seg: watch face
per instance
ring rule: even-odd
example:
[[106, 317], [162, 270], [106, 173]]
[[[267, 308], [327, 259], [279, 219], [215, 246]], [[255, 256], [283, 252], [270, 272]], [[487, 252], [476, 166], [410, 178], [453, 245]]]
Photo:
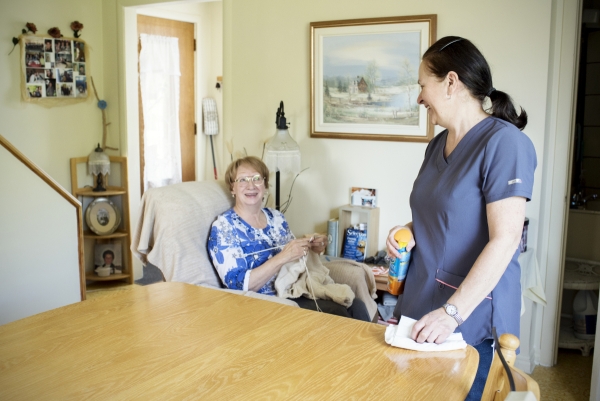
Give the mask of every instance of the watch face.
[[457, 309], [456, 306], [449, 304], [448, 303], [445, 307], [446, 312], [451, 316], [453, 316], [457, 313]]

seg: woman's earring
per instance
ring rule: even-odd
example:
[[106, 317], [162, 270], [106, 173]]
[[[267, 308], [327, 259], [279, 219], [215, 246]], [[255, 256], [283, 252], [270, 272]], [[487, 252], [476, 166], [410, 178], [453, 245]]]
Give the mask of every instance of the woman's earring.
[[232, 198], [235, 198], [235, 194], [233, 192], [232, 194]]
[[446, 99], [451, 99], [451, 95], [449, 94], [447, 94], [446, 97]]

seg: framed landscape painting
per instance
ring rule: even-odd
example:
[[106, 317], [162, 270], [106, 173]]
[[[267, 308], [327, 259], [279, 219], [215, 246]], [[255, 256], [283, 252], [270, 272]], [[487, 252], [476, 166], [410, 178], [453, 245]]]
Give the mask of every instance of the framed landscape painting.
[[422, 55], [436, 39], [436, 15], [411, 16], [316, 22], [310, 23], [311, 49], [311, 137], [350, 139], [427, 142], [433, 138], [433, 127], [428, 121], [426, 109], [416, 103], [419, 93], [418, 70]]

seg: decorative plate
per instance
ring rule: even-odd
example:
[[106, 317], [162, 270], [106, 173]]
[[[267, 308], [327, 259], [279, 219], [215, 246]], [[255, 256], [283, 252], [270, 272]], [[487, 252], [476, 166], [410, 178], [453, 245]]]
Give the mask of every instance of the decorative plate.
[[116, 231], [120, 223], [121, 219], [120, 211], [118, 209], [108, 198], [97, 198], [87, 207], [85, 215], [86, 222], [91, 231], [98, 235], [108, 235]]

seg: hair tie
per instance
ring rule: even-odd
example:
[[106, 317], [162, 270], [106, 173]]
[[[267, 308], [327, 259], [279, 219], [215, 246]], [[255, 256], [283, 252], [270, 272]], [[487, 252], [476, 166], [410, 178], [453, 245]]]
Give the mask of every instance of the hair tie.
[[490, 97], [491, 94], [497, 90], [493, 87], [487, 92], [486, 96], [489, 97]]
[[458, 42], [463, 40], [465, 38], [458, 38], [454, 40], [449, 42], [450, 43], [445, 44], [442, 48], [437, 51], [440, 52], [446, 48], [454, 43]]

